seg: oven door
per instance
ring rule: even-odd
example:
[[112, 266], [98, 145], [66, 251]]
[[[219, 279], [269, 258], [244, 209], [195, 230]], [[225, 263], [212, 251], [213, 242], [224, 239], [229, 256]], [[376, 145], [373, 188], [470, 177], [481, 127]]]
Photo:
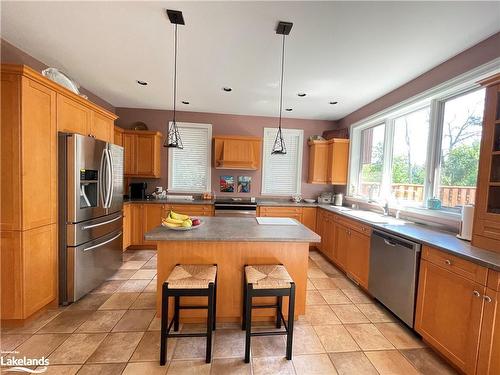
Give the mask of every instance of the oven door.
[[215, 216], [220, 217], [256, 217], [256, 210], [234, 210], [220, 209], [216, 209], [215, 212]]

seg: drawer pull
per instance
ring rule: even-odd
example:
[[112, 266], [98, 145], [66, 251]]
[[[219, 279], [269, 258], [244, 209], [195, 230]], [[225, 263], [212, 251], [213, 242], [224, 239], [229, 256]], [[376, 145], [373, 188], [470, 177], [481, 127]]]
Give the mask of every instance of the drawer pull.
[[491, 303], [492, 301], [491, 297], [490, 297], [486, 295], [484, 295], [483, 298], [486, 302]]
[[443, 262], [447, 265], [451, 265], [451, 261], [448, 259], [447, 259]]
[[474, 290], [473, 293], [474, 296], [476, 297], [480, 297], [481, 295], [478, 291]]

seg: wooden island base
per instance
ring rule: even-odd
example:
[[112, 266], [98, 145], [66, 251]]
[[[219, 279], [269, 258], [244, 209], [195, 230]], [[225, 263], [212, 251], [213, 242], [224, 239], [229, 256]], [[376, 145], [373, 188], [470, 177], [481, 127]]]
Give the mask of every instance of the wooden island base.
[[[240, 322], [242, 315], [243, 281], [243, 270], [245, 264], [283, 264], [295, 282], [296, 286], [295, 317], [305, 314], [305, 307], [308, 261], [309, 242], [249, 242], [211, 241], [207, 242], [189, 241], [157, 241], [157, 312], [160, 316], [161, 306], [161, 296], [162, 284], [176, 264], [217, 264], [218, 268], [217, 278], [217, 309], [216, 314], [217, 322]], [[206, 310], [182, 310], [180, 317], [181, 322], [191, 323], [206, 322]], [[253, 311], [254, 320], [271, 320], [275, 315], [275, 309], [258, 309]], [[181, 304], [207, 304], [206, 298], [194, 297], [182, 298]], [[285, 296], [283, 303], [284, 314], [287, 315], [288, 300]], [[254, 299], [261, 302], [275, 302], [275, 298]], [[169, 305], [173, 308], [173, 297]], [[174, 309], [170, 309], [171, 317]]]

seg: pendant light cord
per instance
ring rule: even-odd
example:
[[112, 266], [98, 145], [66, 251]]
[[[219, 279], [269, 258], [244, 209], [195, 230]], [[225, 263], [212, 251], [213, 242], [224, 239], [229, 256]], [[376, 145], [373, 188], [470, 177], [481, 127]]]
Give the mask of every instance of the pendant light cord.
[[280, 96], [279, 117], [279, 128], [281, 131], [282, 111], [283, 91], [284, 70], [284, 63], [285, 43], [285, 36], [283, 33], [282, 46], [281, 67], [281, 75], [280, 92]]
[[175, 24], [174, 43], [174, 82], [173, 89], [174, 87], [173, 98], [173, 122], [175, 125], [176, 121], [176, 76], [177, 56], [177, 24]]

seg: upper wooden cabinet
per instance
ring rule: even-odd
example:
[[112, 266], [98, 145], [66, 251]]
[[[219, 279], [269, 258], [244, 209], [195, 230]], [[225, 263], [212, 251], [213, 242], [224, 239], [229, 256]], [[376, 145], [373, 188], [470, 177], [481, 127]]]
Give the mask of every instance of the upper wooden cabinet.
[[486, 97], [482, 133], [476, 201], [475, 216], [472, 240], [473, 245], [500, 253], [500, 73], [494, 76], [481, 82], [486, 87]]
[[162, 140], [163, 136], [160, 132], [148, 131], [143, 131], [123, 130], [122, 139], [122, 144], [124, 148], [124, 173], [125, 177], [161, 178], [161, 154]]
[[347, 175], [349, 151], [349, 139], [331, 139], [326, 141], [309, 141], [309, 173], [308, 182], [315, 184], [324, 184], [343, 185], [347, 184]]
[[114, 126], [114, 132], [113, 139], [113, 143], [120, 146], [123, 146], [123, 129], [117, 126]]
[[235, 136], [217, 136], [213, 138], [213, 163], [215, 168], [220, 169], [256, 170], [260, 168], [261, 158], [262, 139], [257, 137]]

